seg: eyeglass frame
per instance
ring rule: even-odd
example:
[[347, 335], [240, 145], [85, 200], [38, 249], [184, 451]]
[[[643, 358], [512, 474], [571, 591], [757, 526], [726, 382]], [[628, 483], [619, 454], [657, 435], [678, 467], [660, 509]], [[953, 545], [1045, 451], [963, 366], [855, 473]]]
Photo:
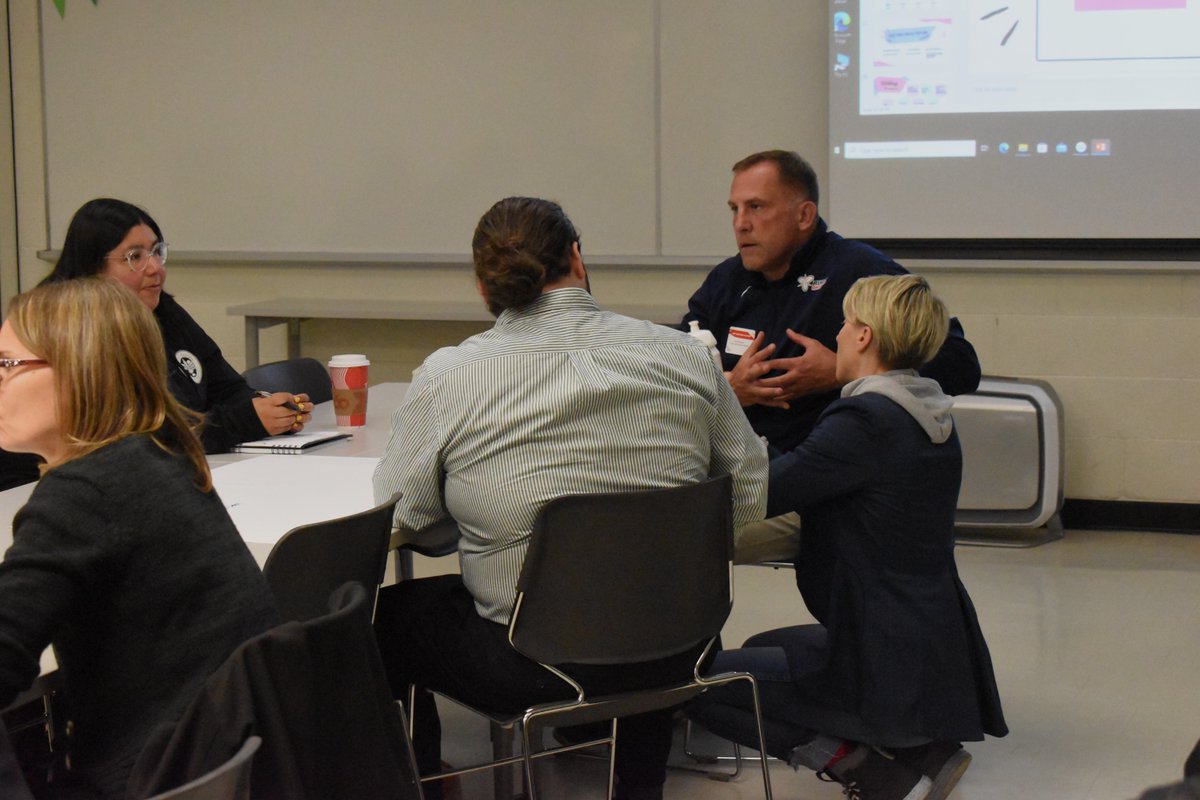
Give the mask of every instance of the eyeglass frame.
[[[148, 250], [135, 247], [123, 254], [106, 256], [104, 260], [123, 260], [131, 271], [136, 273], [144, 271], [152, 258], [158, 261], [160, 267], [166, 265], [170, 246], [164, 241], [158, 241]], [[132, 257], [136, 252], [142, 252], [141, 267], [135, 267]]]
[[31, 365], [49, 365], [49, 361], [41, 358], [0, 358], [0, 370], [6, 370], [15, 368], [20, 366]]

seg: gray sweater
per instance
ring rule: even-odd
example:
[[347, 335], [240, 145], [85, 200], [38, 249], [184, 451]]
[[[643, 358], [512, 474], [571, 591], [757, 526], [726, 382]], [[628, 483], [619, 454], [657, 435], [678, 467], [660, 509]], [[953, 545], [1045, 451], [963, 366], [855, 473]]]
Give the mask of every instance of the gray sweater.
[[107, 797], [122, 798], [129, 769], [154, 725], [175, 719], [206, 678], [242, 641], [274, 625], [277, 619], [266, 582], [215, 492], [201, 493], [192, 482], [190, 463], [161, 449], [147, 436], [132, 436], [47, 472], [13, 522], [14, 543], [0, 564], [0, 707], [6, 704], [36, 676], [40, 651], [53, 642], [74, 729], [70, 750], [73, 770]]

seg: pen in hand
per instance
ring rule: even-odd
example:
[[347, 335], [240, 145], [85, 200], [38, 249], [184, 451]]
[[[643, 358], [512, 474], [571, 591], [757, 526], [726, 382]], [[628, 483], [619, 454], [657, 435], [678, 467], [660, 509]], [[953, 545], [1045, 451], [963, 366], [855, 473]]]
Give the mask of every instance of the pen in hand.
[[[283, 407], [298, 413], [302, 413], [300, 407], [291, 401], [287, 401], [282, 404]], [[273, 393], [263, 390], [256, 390], [256, 396], [264, 398], [273, 398]]]

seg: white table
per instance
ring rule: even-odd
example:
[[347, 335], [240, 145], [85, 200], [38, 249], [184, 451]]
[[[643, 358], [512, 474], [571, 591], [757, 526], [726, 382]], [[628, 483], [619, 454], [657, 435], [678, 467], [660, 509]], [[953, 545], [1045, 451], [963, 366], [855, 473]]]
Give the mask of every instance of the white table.
[[306, 430], [338, 430], [351, 433], [353, 438], [318, 446], [299, 455], [241, 454], [233, 453], [209, 456], [214, 483], [231, 516], [259, 564], [263, 564], [273, 545], [285, 533], [297, 525], [343, 516], [367, 509], [374, 505], [371, 477], [375, 463], [383, 453], [390, 431], [390, 415], [403, 399], [408, 389], [407, 383], [381, 383], [369, 388], [366, 427], [336, 429], [331, 401], [318, 405]]
[[[369, 388], [367, 423], [366, 427], [341, 429], [352, 434], [352, 438], [320, 446], [300, 455], [221, 454], [208, 456], [219, 491], [222, 467], [253, 460], [272, 465], [280, 472], [285, 470], [298, 474], [316, 472], [332, 463], [334, 458], [368, 458], [377, 460], [383, 453], [390, 430], [390, 414], [406, 395], [409, 383], [380, 383]], [[368, 479], [365, 486], [327, 485], [330, 512], [304, 521], [313, 522], [367, 509], [373, 505], [372, 490]], [[244, 505], [230, 510], [236, 524], [241, 519], [268, 520], [274, 511], [277, 519], [291, 518], [286, 509], [295, 503], [294, 494], [273, 492], [251, 493], [254, 506], [248, 510]], [[36, 484], [32, 483], [0, 492], [0, 552], [7, 550], [12, 541], [12, 519], [28, 499]], [[253, 530], [239, 528], [260, 563], [265, 560], [266, 552], [252, 543], [276, 540], [291, 527], [280, 530], [269, 522], [263, 522], [264, 528]], [[309, 430], [335, 430], [332, 402], [316, 406]], [[347, 503], [346, 495], [353, 498]]]

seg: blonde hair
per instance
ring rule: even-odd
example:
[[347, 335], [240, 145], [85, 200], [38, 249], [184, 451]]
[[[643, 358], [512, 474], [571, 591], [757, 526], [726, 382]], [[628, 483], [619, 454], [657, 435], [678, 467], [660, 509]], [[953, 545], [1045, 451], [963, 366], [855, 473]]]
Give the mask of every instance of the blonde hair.
[[69, 448], [67, 462], [131, 435], [147, 433], [162, 450], [183, 455], [192, 463], [195, 483], [204, 492], [212, 488], [211, 474], [196, 431], [203, 417], [178, 404], [168, 389], [164, 346], [159, 327], [151, 312], [132, 292], [112, 280], [97, 276], [44, 285], [12, 298], [7, 318], [19, 341], [54, 368], [61, 426]]
[[935, 296], [926, 280], [918, 275], [905, 274], [896, 276], [881, 275], [859, 279], [848, 290], [843, 300], [843, 315], [871, 328], [878, 343], [880, 361], [891, 369], [916, 369], [932, 359], [946, 339], [949, 327], [948, 313], [942, 301]]

